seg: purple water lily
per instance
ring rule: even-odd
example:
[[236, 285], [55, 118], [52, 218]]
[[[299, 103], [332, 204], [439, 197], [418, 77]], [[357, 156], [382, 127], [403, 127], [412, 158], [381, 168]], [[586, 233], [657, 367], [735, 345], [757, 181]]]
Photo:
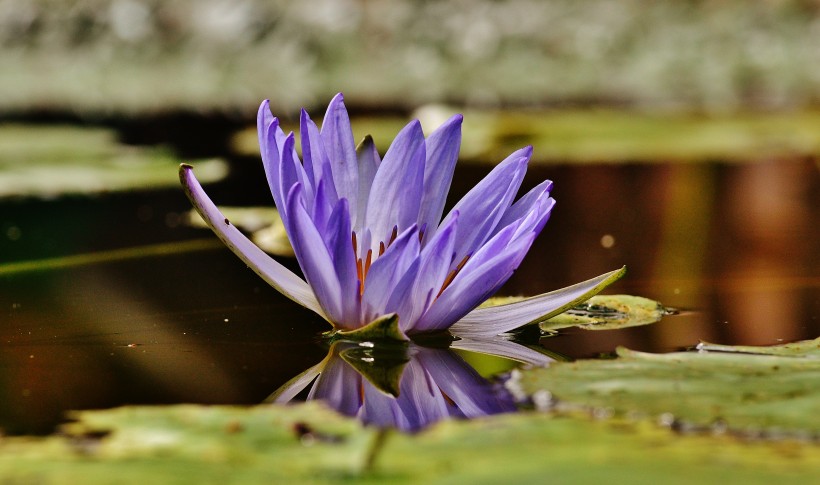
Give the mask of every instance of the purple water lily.
[[179, 175], [193, 204], [219, 237], [259, 275], [289, 298], [323, 316], [335, 329], [349, 332], [386, 322], [397, 323], [393, 337], [447, 330], [466, 336], [495, 335], [556, 314], [594, 294], [624, 273], [621, 269], [565, 289], [505, 305], [477, 309], [508, 280], [547, 221], [555, 201], [550, 196], [551, 181], [544, 181], [514, 202], [532, 152], [531, 146], [520, 149], [501, 162], [442, 218], [445, 202], [460, 146], [462, 115], [454, 115], [425, 139], [419, 121], [412, 121], [401, 130], [381, 160], [370, 136], [356, 147], [341, 93], [330, 102], [320, 130], [302, 109], [300, 123], [302, 162], [296, 153], [294, 133], [285, 134], [264, 101], [258, 112], [258, 136], [267, 180], [306, 282], [260, 250], [226, 220], [199, 185], [190, 166], [182, 165]]

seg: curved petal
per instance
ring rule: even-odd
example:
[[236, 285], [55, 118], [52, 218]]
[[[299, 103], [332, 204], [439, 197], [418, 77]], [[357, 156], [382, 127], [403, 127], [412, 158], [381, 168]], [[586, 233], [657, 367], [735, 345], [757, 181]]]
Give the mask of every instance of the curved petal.
[[314, 311], [327, 319], [326, 315], [319, 304], [312, 289], [305, 281], [270, 257], [255, 245], [228, 221], [206, 194], [193, 174], [193, 169], [190, 165], [182, 164], [179, 173], [181, 182], [189, 199], [198, 212], [220, 239], [244, 262], [269, 284], [287, 297], [305, 307]]
[[427, 227], [427, 231], [424, 236], [424, 242], [430, 238], [441, 219], [446, 200], [450, 187], [461, 143], [461, 128], [463, 120], [463, 116], [459, 114], [450, 118], [430, 135], [425, 141], [426, 149], [426, 158], [424, 171], [423, 190], [418, 221], [421, 228]]
[[535, 323], [546, 320], [588, 299], [619, 279], [626, 273], [625, 267], [577, 284], [555, 291], [528, 298], [524, 300], [504, 305], [477, 308], [462, 318], [451, 327], [450, 331], [456, 335], [468, 337], [496, 335], [522, 326], [531, 323]]
[[316, 228], [301, 201], [303, 197], [302, 186], [297, 183], [289, 192], [287, 205], [291, 219], [290, 230], [290, 237], [296, 257], [308, 282], [315, 293], [317, 300], [332, 323], [343, 328], [350, 328], [343, 319], [342, 302], [342, 291], [340, 283], [335, 271], [333, 261], [324, 241], [324, 237]]

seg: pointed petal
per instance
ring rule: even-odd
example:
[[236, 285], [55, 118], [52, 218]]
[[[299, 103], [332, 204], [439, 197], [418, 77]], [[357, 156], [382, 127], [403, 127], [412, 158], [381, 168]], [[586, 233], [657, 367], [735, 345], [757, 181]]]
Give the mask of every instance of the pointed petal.
[[324, 312], [335, 326], [348, 327], [343, 319], [342, 304], [342, 291], [339, 280], [335, 272], [333, 261], [324, 241], [324, 237], [316, 228], [302, 203], [303, 194], [301, 184], [297, 184], [289, 191], [287, 204], [291, 220], [289, 235], [293, 246], [294, 252], [306, 278]]
[[365, 219], [367, 206], [372, 184], [380, 163], [379, 155], [372, 138], [368, 134], [357, 148], [359, 175], [359, 181], [358, 204], [356, 218], [354, 225], [354, 230], [359, 233], [366, 224]]
[[286, 195], [290, 193], [292, 187], [298, 183], [302, 185], [302, 193], [301, 198], [302, 202], [308, 210], [312, 209], [315, 197], [314, 196], [313, 188], [307, 181], [307, 177], [301, 164], [294, 151], [295, 139], [293, 133], [289, 133], [285, 138], [282, 147], [280, 170], [279, 178], [281, 186], [281, 194]]
[[528, 324], [544, 321], [588, 299], [619, 279], [625, 274], [625, 267], [562, 289], [529, 298], [522, 301], [503, 305], [480, 308], [475, 309], [464, 317], [451, 327], [451, 332], [460, 336], [470, 337], [496, 335]]
[[268, 150], [268, 136], [267, 138], [268, 129], [275, 119], [272, 114], [269, 107], [269, 100], [264, 100], [260, 105], [257, 116], [257, 132], [261, 155], [264, 159]]
[[327, 318], [309, 285], [303, 280], [269, 256], [256, 246], [227, 220], [208, 197], [195, 177], [191, 166], [183, 164], [180, 168], [180, 179], [187, 195], [196, 209], [206, 222], [221, 240], [244, 262], [269, 284], [286, 296], [303, 306]]
[[441, 219], [461, 144], [461, 128], [463, 119], [463, 115], [454, 115], [430, 135], [426, 140], [426, 156], [423, 189], [419, 218], [419, 227], [426, 227], [430, 230], [425, 235], [425, 241], [433, 233]]
[[300, 113], [300, 133], [303, 163], [308, 178], [314, 186], [321, 177], [321, 169], [328, 160], [322, 142], [318, 128], [310, 118], [306, 110], [302, 109]]
[[357, 213], [358, 180], [358, 163], [353, 136], [348, 114], [344, 104], [343, 96], [340, 92], [331, 100], [324, 118], [320, 134], [327, 156], [331, 164], [336, 192], [340, 198], [348, 198], [351, 214]]
[[492, 236], [500, 220], [509, 207], [520, 185], [526, 171], [526, 164], [532, 153], [531, 146], [515, 152], [502, 162], [460, 200], [441, 224], [444, 224], [454, 211], [459, 211], [461, 215], [455, 248], [456, 254], [456, 262], [475, 251]]
[[537, 202], [544, 197], [548, 196], [553, 184], [548, 180], [541, 183], [532, 189], [513, 204], [504, 214], [498, 224], [496, 230], [499, 230], [516, 220], [520, 219], [533, 210]]
[[394, 226], [397, 226], [400, 233], [417, 222], [423, 179], [425, 154], [423, 133], [419, 121], [413, 121], [400, 131], [385, 155], [374, 178], [369, 197], [366, 213], [367, 226], [371, 229], [375, 244], [388, 238]]

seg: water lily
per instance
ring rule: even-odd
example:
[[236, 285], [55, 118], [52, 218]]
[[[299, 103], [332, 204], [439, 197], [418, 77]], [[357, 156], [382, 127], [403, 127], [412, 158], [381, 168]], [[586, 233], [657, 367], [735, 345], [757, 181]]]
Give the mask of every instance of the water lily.
[[297, 154], [294, 133], [284, 133], [265, 100], [260, 107], [257, 117], [259, 142], [268, 183], [305, 279], [287, 269], [253, 244], [222, 215], [200, 186], [189, 165], [181, 165], [180, 178], [192, 203], [216, 234], [250, 267], [284, 295], [325, 318], [338, 332], [370, 335], [374, 332], [401, 339], [414, 334], [447, 330], [463, 336], [495, 335], [554, 315], [591, 296], [623, 274], [621, 269], [564, 289], [504, 305], [477, 308], [509, 279], [546, 223], [555, 202], [550, 196], [551, 182], [546, 180], [516, 200], [533, 148], [523, 147], [501, 162], [442, 218], [460, 146], [462, 115], [455, 115], [425, 138], [419, 121], [413, 120], [400, 131], [382, 159], [369, 136], [356, 146], [341, 93], [331, 100], [320, 129], [303, 109], [300, 116], [301, 160]]

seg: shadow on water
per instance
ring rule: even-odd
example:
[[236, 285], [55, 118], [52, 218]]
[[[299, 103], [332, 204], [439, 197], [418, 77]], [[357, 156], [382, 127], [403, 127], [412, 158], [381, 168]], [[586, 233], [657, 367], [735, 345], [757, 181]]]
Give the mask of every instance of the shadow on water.
[[[68, 410], [152, 403], [258, 403], [297, 374], [323, 360], [325, 353], [316, 336], [329, 327], [319, 317], [280, 296], [223, 247], [206, 245], [192, 249], [184, 244], [213, 237], [209, 231], [185, 227], [181, 217], [190, 207], [180, 189], [48, 200], [0, 200], [0, 253], [3, 267], [16, 262], [159, 244], [178, 244], [177, 251], [53, 269], [0, 272], [0, 384], [5, 394], [0, 406], [0, 426], [8, 433], [49, 433]], [[620, 344], [636, 350], [666, 351], [693, 346], [702, 340], [728, 344], [769, 344], [817, 337], [820, 312], [816, 226], [820, 193], [816, 164], [811, 159], [740, 164], [676, 164], [554, 165], [531, 167], [525, 182], [525, 189], [548, 177], [555, 182], [556, 211], [523, 264], [501, 293], [531, 295], [565, 286], [626, 264], [630, 273], [610, 291], [646, 296], [685, 311], [656, 325], [608, 331], [566, 330], [539, 340], [543, 349], [572, 359], [610, 353]], [[230, 177], [208, 189], [214, 200], [224, 205], [270, 205], [260, 163], [256, 159], [234, 158]], [[488, 170], [472, 165], [458, 168], [449, 203], [469, 189]], [[510, 367], [473, 358], [464, 358], [485, 375]], [[445, 405], [458, 404], [446, 391]], [[421, 349], [414, 356], [434, 353]]]

